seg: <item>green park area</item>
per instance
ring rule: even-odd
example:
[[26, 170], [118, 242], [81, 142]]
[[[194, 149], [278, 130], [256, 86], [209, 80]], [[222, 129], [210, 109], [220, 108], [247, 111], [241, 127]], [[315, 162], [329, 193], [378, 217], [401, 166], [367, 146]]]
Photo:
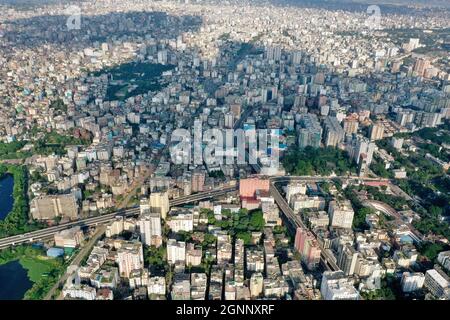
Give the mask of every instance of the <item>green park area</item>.
[[62, 135], [52, 131], [53, 132], [46, 133], [39, 140], [34, 143], [34, 148], [33, 150], [35, 154], [44, 155], [56, 154], [59, 155], [65, 155], [66, 153], [65, 147], [72, 145], [89, 145], [91, 142], [91, 140], [86, 138], [77, 138], [72, 135]]
[[282, 159], [282, 163], [287, 172], [293, 175], [316, 175], [327, 176], [332, 174], [333, 172], [337, 175], [345, 175], [356, 172], [356, 164], [353, 163], [346, 152], [338, 149], [329, 147], [325, 148], [315, 148], [308, 146], [306, 148], [302, 149], [295, 147], [290, 148]]
[[31, 153], [27, 151], [21, 151], [26, 144], [27, 143], [23, 141], [17, 142], [18, 141], [9, 143], [0, 142], [0, 160], [21, 159], [27, 158], [27, 157], [31, 156]]
[[222, 210], [222, 220], [218, 220], [214, 217], [214, 213], [210, 210], [205, 210], [208, 218], [208, 224], [213, 225], [222, 229], [227, 230], [231, 237], [235, 237], [243, 240], [245, 245], [249, 245], [251, 242], [251, 233], [263, 230], [265, 223], [263, 218], [263, 214], [261, 210], [253, 210], [249, 211], [246, 209], [241, 209], [237, 212], [232, 212], [229, 210]]
[[[412, 209], [420, 215], [421, 219], [412, 223], [418, 230], [424, 234], [432, 233], [437, 235], [441, 235], [450, 240], [450, 230], [447, 223], [442, 220], [442, 216], [450, 216], [450, 179], [447, 173], [424, 156], [427, 152], [445, 161], [450, 161], [450, 153], [444, 149], [440, 149], [440, 146], [445, 143], [450, 143], [450, 122], [444, 124], [435, 128], [425, 128], [412, 133], [400, 133], [396, 134], [397, 137], [406, 138], [417, 138], [423, 141], [418, 143], [419, 149], [414, 152], [400, 152], [392, 147], [388, 139], [378, 140], [377, 143], [378, 147], [383, 149], [393, 156], [395, 160], [392, 165], [392, 169], [405, 168], [407, 175], [407, 179], [398, 179], [394, 181], [400, 188], [412, 197], [417, 198], [420, 205], [414, 203], [408, 203]], [[393, 178], [392, 170], [386, 170], [380, 160], [376, 158], [376, 162], [371, 167], [375, 174], [388, 178]], [[380, 193], [376, 193], [380, 201], [386, 202], [396, 209], [405, 204], [401, 199], [392, 199], [391, 203], [383, 197]]]
[[52, 258], [46, 257], [44, 250], [23, 245], [21, 246], [4, 249], [0, 251], [0, 265], [2, 265], [14, 261], [19, 261], [23, 268], [27, 270], [27, 275], [29, 279], [33, 284], [31, 288], [25, 293], [24, 299], [29, 300], [39, 300], [43, 299], [52, 286], [57, 282], [59, 278], [65, 270], [65, 264], [63, 258]]
[[[65, 148], [70, 145], [88, 145], [92, 142], [90, 138], [80, 138], [74, 137], [72, 133], [62, 134], [53, 131], [43, 133], [38, 130], [33, 130], [33, 135], [35, 136], [40, 133], [42, 135], [35, 141], [19, 141], [7, 143], [0, 142], [0, 160], [24, 159], [32, 156], [33, 155], [48, 155], [52, 154], [63, 155], [67, 154]], [[24, 146], [29, 143], [33, 143], [33, 147], [31, 150], [23, 151]]]
[[14, 179], [14, 183], [13, 194], [14, 202], [12, 210], [6, 217], [4, 220], [0, 221], [0, 238], [11, 236], [28, 232], [38, 229], [39, 225], [34, 222], [30, 222], [28, 215], [29, 211], [29, 207], [27, 194], [28, 184], [28, 173], [25, 166], [20, 166], [0, 164], [0, 178], [7, 174], [11, 174]]
[[159, 79], [163, 72], [170, 70], [175, 67], [171, 65], [167, 65], [148, 63], [141, 63], [131, 62], [110, 68], [98, 71], [93, 74], [95, 76], [99, 76], [106, 73], [112, 76], [112, 80], [108, 86], [105, 99], [108, 101], [118, 100], [122, 101], [134, 96], [142, 94], [145, 94], [150, 91], [156, 91], [160, 89], [161, 85]]

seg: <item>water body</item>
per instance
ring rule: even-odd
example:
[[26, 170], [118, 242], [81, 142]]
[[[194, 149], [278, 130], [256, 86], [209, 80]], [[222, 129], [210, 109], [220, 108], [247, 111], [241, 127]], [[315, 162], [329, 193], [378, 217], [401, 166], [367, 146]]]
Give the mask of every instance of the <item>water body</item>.
[[0, 220], [4, 220], [6, 217], [10, 212], [12, 210], [14, 201], [13, 196], [14, 179], [13, 176], [8, 174], [4, 177], [0, 179]]
[[20, 261], [16, 260], [5, 264], [0, 266], [0, 300], [22, 300], [25, 294], [33, 285], [32, 281], [28, 278], [27, 271], [19, 262]]

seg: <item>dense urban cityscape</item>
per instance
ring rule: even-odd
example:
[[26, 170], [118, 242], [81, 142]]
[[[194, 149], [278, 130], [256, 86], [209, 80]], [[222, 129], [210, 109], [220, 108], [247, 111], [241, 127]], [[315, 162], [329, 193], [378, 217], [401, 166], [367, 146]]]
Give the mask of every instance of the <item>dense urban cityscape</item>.
[[450, 300], [450, 3], [446, 1], [331, 1], [106, 0], [64, 1], [45, 0], [0, 0], [0, 300]]

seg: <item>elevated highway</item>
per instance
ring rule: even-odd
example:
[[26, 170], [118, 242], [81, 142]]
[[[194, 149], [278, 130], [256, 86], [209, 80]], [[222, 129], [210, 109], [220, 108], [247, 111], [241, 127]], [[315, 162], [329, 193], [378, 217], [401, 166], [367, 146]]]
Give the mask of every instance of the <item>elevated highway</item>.
[[[108, 223], [114, 220], [118, 216], [129, 217], [138, 215], [140, 212], [139, 206], [125, 210], [120, 210], [112, 213], [94, 217], [91, 217], [54, 226], [19, 235], [0, 239], [0, 250], [8, 247], [25, 243], [30, 243], [50, 238], [60, 231], [77, 226], [84, 227], [90, 227]], [[174, 199], [170, 201], [170, 207], [178, 206], [223, 195], [237, 190], [238, 185], [233, 186], [226, 186], [216, 189], [191, 195]]]

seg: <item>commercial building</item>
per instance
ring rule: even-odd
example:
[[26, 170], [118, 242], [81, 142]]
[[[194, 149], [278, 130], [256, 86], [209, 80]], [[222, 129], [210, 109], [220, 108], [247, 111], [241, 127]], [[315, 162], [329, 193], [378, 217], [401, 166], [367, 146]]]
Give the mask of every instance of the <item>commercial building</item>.
[[248, 179], [241, 179], [239, 182], [239, 193], [240, 197], [247, 198], [254, 198], [256, 195], [256, 191], [258, 190], [262, 190], [268, 192], [269, 190], [270, 184], [268, 179], [250, 178]]
[[55, 242], [55, 246], [59, 247], [68, 248], [75, 248], [79, 246], [84, 239], [84, 235], [83, 232], [79, 226], [64, 230], [63, 230], [55, 234], [54, 238]]
[[53, 219], [57, 217], [63, 217], [71, 219], [77, 219], [78, 217], [79, 208], [77, 200], [73, 194], [65, 194], [63, 195], [58, 195], [40, 196], [35, 198], [31, 201], [30, 208], [30, 212], [33, 218], [37, 220], [49, 220]]

